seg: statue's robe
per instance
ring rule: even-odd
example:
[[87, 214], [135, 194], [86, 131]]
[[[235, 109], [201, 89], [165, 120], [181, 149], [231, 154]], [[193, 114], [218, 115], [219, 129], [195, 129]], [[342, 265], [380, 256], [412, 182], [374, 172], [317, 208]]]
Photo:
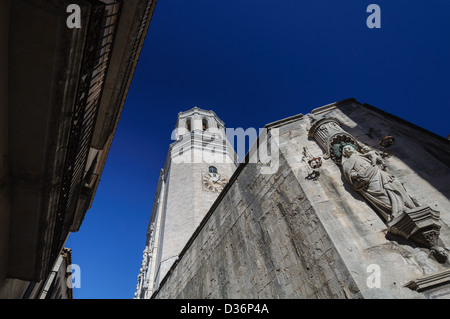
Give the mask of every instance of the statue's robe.
[[403, 212], [407, 208], [414, 208], [415, 204], [411, 198], [407, 193], [403, 185], [392, 175], [386, 172], [376, 165], [374, 166], [369, 159], [357, 154], [354, 154], [343, 161], [342, 166], [343, 173], [346, 179], [350, 184], [352, 188], [358, 191], [388, 222]]

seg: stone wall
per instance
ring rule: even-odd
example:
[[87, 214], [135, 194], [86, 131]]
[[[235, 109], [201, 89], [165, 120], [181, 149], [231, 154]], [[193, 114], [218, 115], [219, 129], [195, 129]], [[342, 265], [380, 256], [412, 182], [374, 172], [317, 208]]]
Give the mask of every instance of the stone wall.
[[270, 175], [258, 174], [258, 164], [247, 164], [228, 190], [191, 245], [180, 258], [179, 262], [158, 293], [157, 298], [324, 298], [344, 298], [352, 295], [359, 296], [357, 288], [329, 238], [317, 215], [300, 187], [296, 178], [281, 154], [280, 168], [276, 174]]

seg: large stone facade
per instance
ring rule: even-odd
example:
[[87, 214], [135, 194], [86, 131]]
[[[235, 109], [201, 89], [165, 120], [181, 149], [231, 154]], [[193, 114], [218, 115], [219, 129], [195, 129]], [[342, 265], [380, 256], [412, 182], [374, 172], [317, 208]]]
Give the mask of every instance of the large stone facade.
[[[158, 290], [153, 293], [153, 298], [448, 298], [450, 294], [450, 263], [446, 255], [450, 247], [450, 167], [450, 141], [369, 105], [349, 99], [318, 108], [306, 115], [299, 115], [266, 125], [272, 136], [271, 156], [277, 156], [278, 169], [272, 173], [263, 172], [263, 163], [249, 160], [257, 150], [254, 145], [246, 161], [239, 166], [162, 282]], [[368, 200], [348, 183], [340, 164], [323, 144], [310, 133], [317, 118], [333, 118], [340, 124], [340, 128], [360, 146], [375, 151], [383, 158], [386, 171], [402, 184], [417, 207], [426, 207], [433, 212], [434, 242], [440, 249], [441, 256], [432, 248], [392, 230], [391, 226]], [[413, 213], [415, 220], [406, 224], [410, 233], [418, 230], [426, 235], [429, 218], [424, 213], [419, 221]]]

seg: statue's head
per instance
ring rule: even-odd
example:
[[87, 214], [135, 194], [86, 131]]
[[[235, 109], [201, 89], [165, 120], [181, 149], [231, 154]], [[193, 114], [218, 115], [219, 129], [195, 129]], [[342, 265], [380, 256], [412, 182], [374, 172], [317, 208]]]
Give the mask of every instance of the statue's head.
[[434, 253], [434, 256], [438, 262], [443, 263], [448, 260], [448, 254], [446, 250], [442, 247], [438, 246], [435, 246], [431, 247], [431, 252]]
[[338, 144], [337, 145], [336, 143], [333, 149], [336, 155], [340, 157], [340, 156], [349, 157], [354, 153], [357, 151], [357, 150], [354, 144], [352, 143], [346, 142], [342, 142]]
[[352, 155], [352, 154], [356, 152], [356, 150], [354, 146], [350, 144], [349, 145], [345, 145], [342, 149], [342, 152], [343, 156], [348, 157]]

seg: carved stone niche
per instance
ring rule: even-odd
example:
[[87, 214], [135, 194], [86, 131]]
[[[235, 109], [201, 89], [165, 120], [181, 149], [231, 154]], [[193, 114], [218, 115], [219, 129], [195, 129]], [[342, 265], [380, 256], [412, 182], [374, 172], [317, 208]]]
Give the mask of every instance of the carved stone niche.
[[[308, 137], [314, 138], [330, 157], [341, 169], [342, 174], [353, 189], [361, 194], [371, 207], [383, 217], [389, 233], [397, 235], [418, 246], [430, 249], [437, 261], [442, 263], [447, 260], [447, 254], [444, 248], [438, 246], [440, 230], [440, 213], [426, 205], [420, 206], [413, 202], [400, 182], [393, 182], [397, 179], [387, 172], [385, 164], [377, 152], [366, 146], [361, 146], [353, 136], [342, 129], [340, 122], [336, 118], [328, 117], [318, 118], [312, 115], [311, 126]], [[393, 191], [401, 193], [403, 197], [394, 204], [391, 197]], [[397, 204], [405, 199], [409, 204], [400, 209]], [[381, 199], [376, 197], [382, 192], [386, 192], [385, 196]], [[345, 150], [344, 145], [351, 146], [352, 151]], [[354, 156], [358, 160], [350, 161], [348, 156]], [[384, 183], [376, 184], [383, 177]], [[371, 185], [378, 187], [371, 192]], [[343, 163], [343, 152], [346, 157]], [[371, 176], [375, 176], [372, 181]], [[387, 192], [391, 192], [389, 196]]]
[[342, 129], [340, 121], [338, 119], [331, 117], [327, 117], [318, 119], [313, 116], [312, 125], [309, 131], [309, 137], [314, 138], [319, 144], [326, 152], [329, 157], [339, 166], [341, 157], [335, 146], [340, 144], [342, 142], [351, 143], [355, 145], [360, 150], [360, 145], [352, 135]]

